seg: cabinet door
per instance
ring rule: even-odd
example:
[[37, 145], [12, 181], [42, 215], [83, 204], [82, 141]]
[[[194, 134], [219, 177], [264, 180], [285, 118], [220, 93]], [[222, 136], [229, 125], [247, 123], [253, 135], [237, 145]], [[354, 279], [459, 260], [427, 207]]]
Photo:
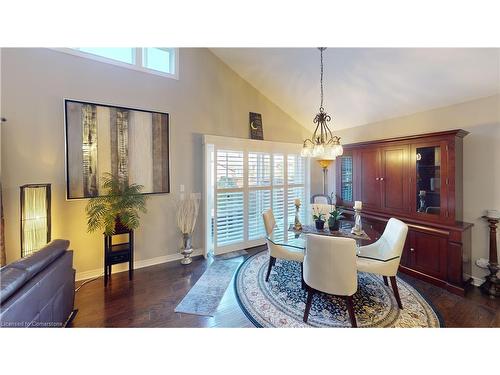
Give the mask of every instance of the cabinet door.
[[381, 166], [382, 171], [380, 176], [382, 195], [382, 207], [388, 211], [409, 213], [409, 166], [408, 162], [409, 146], [407, 145], [398, 146], [386, 147], [381, 149]]
[[414, 214], [422, 219], [436, 221], [447, 221], [451, 218], [448, 211], [447, 198], [448, 175], [447, 174], [448, 163], [447, 142], [437, 142], [412, 144], [410, 154], [411, 161], [410, 178], [411, 181], [410, 200], [411, 209]]
[[360, 199], [363, 203], [363, 208], [369, 208], [376, 209], [381, 207], [381, 197], [380, 164], [380, 150], [377, 148], [366, 148], [359, 151], [359, 173], [360, 195]]
[[447, 244], [448, 242], [446, 238], [436, 235], [419, 231], [412, 230], [410, 233], [410, 244], [411, 268], [415, 270], [440, 279], [446, 279], [447, 269], [446, 259], [447, 253]]
[[336, 184], [337, 200], [337, 204], [352, 207], [353, 205], [355, 192], [354, 194], [354, 161], [353, 152], [347, 151], [341, 156], [336, 158]]

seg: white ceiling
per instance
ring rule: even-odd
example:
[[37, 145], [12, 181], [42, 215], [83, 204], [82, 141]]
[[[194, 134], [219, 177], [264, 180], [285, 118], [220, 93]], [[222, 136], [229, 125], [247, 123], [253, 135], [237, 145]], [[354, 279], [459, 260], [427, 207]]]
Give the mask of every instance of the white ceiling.
[[[333, 128], [338, 129], [356, 126], [500, 93], [500, 49], [434, 48], [328, 48], [324, 53], [324, 65], [325, 109], [332, 117]], [[312, 119], [318, 110], [320, 100], [319, 77], [319, 51], [315, 48], [213, 48], [212, 51], [242, 77], [304, 126], [313, 128]]]

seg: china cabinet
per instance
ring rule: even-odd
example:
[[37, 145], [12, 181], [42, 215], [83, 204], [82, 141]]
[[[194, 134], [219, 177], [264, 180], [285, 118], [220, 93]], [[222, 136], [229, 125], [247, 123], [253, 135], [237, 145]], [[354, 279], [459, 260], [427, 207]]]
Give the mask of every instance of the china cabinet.
[[443, 287], [457, 294], [464, 294], [471, 281], [471, 224], [463, 222], [462, 199], [462, 175], [463, 139], [468, 133], [462, 130], [448, 131], [345, 145], [344, 155], [336, 159], [336, 194], [337, 204], [345, 207], [348, 215], [352, 215], [350, 209], [354, 200], [361, 200], [363, 204], [363, 219], [382, 233], [390, 216], [398, 218], [409, 224], [409, 231], [400, 266], [401, 271]]

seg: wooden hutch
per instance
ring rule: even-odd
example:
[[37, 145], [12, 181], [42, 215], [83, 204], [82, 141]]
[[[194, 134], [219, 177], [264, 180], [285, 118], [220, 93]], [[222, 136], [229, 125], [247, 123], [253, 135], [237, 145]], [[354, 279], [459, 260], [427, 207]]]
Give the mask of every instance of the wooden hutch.
[[463, 150], [463, 139], [468, 133], [464, 129], [426, 134], [345, 145], [343, 155], [336, 160], [336, 189], [337, 205], [345, 207], [347, 216], [352, 214], [352, 207], [355, 200], [363, 201], [363, 222], [382, 233], [389, 218], [395, 217], [408, 224], [409, 230], [401, 261], [400, 271], [442, 287], [456, 294], [463, 295], [471, 283], [471, 229], [473, 224], [463, 222], [462, 164]]

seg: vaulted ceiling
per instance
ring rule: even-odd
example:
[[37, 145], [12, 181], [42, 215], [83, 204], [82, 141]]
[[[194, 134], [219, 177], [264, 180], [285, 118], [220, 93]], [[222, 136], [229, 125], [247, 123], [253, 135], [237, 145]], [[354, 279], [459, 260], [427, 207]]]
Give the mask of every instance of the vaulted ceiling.
[[[328, 48], [324, 53], [325, 110], [332, 115], [334, 128], [338, 129], [356, 126], [474, 99], [500, 93], [500, 49], [477, 48], [473, 49], [461, 48]], [[213, 52], [241, 76], [305, 127], [313, 127], [312, 120], [319, 107], [320, 95], [319, 79], [320, 69], [319, 65], [320, 55], [316, 48], [212, 48]]]

